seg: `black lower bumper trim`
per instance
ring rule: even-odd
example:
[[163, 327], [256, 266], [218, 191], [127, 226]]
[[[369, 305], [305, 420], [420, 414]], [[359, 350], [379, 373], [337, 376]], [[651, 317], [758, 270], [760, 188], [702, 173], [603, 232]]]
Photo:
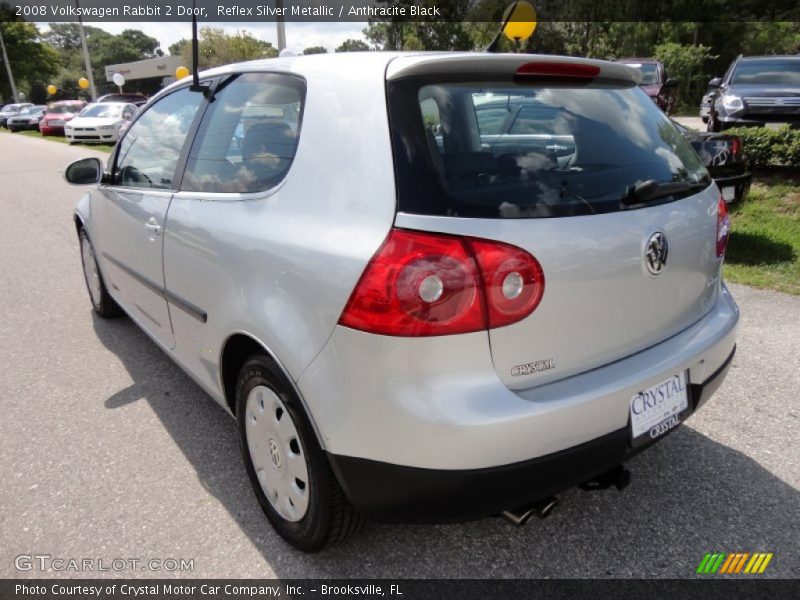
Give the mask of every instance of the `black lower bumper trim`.
[[[662, 438], [634, 450], [630, 445], [630, 430], [626, 427], [590, 441], [558, 452], [526, 461], [492, 468], [465, 470], [440, 470], [404, 466], [360, 458], [328, 454], [331, 465], [348, 498], [361, 513], [378, 521], [413, 523], [451, 522], [481, 518], [552, 496], [606, 472]], [[704, 403], [720, 385], [731, 364], [736, 348], [717, 371], [702, 384], [690, 386], [692, 412]]]

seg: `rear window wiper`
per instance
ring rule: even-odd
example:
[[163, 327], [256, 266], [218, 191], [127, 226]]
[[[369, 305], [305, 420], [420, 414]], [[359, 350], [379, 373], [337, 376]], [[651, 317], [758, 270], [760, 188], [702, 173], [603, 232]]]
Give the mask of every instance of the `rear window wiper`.
[[673, 182], [659, 183], [653, 180], [647, 180], [638, 184], [629, 186], [625, 195], [621, 200], [623, 205], [630, 206], [644, 204], [665, 197], [684, 194], [687, 192], [698, 191], [710, 185], [708, 181], [688, 182]]

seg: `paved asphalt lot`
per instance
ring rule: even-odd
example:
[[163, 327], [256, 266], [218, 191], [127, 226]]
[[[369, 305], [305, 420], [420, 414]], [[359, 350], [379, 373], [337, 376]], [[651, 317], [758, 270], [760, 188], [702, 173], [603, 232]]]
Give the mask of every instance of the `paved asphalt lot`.
[[[81, 191], [64, 183], [61, 173], [68, 161], [93, 153], [89, 150], [0, 132], [0, 206], [4, 225], [0, 243], [0, 398], [0, 577], [41, 576], [39, 572], [18, 573], [13, 566], [16, 555], [37, 553], [66, 558], [194, 558], [194, 577], [691, 577], [705, 551], [774, 551], [766, 576], [800, 577], [800, 298], [734, 286], [742, 311], [739, 352], [724, 386], [699, 414], [658, 446], [631, 461], [632, 483], [624, 493], [567, 491], [553, 516], [517, 529], [499, 518], [447, 526], [370, 526], [350, 542], [310, 557], [285, 545], [270, 529], [249, 487], [239, 454], [234, 422], [128, 320], [103, 321], [93, 318], [82, 277], [71, 213]], [[126, 576], [165, 576], [161, 573], [127, 571]]]

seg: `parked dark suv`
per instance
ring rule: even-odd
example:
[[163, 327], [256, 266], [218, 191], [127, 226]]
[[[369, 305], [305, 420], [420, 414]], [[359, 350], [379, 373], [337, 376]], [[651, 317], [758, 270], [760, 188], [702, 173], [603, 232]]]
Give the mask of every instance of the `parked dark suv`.
[[666, 114], [670, 114], [674, 106], [675, 100], [674, 88], [678, 85], [678, 80], [669, 78], [662, 62], [651, 58], [642, 59], [632, 58], [627, 58], [616, 61], [641, 71], [642, 78], [639, 85], [647, 94]]
[[740, 56], [731, 65], [723, 78], [714, 78], [709, 82], [709, 86], [716, 88], [708, 126], [708, 131], [720, 131], [728, 127], [741, 126], [762, 126], [769, 123], [788, 123], [800, 126], [800, 56], [772, 56], [744, 57]]

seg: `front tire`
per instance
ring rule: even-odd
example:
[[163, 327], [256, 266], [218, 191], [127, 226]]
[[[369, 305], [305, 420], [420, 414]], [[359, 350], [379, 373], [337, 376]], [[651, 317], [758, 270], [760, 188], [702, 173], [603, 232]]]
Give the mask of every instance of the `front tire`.
[[82, 265], [86, 284], [94, 312], [104, 318], [113, 318], [122, 315], [123, 311], [108, 292], [98, 266], [92, 245], [85, 231], [82, 227], [79, 236], [80, 241]]
[[264, 355], [253, 355], [244, 365], [239, 376], [236, 391], [236, 405], [241, 449], [247, 472], [257, 498], [270, 523], [287, 542], [304, 552], [316, 552], [329, 545], [342, 541], [361, 528], [363, 520], [346, 498], [320, 446], [299, 399], [283, 373]]

